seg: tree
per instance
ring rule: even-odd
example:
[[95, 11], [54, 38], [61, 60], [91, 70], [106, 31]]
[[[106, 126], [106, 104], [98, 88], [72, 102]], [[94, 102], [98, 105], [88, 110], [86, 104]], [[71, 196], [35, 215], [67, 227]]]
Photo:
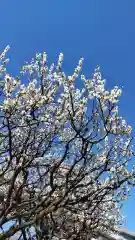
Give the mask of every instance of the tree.
[[[96, 67], [92, 79], [88, 79], [83, 75], [79, 78], [83, 63], [83, 59], [80, 60], [72, 76], [66, 76], [62, 69], [63, 54], [60, 54], [57, 65], [47, 66], [47, 57], [46, 53], [38, 54], [31, 62], [24, 65], [20, 73], [20, 77], [14, 77], [8, 74], [4, 65], [9, 61], [4, 57], [9, 48], [7, 47], [1, 55], [1, 76], [2, 82], [0, 114], [0, 132], [1, 136], [0, 145], [0, 190], [2, 196], [0, 206], [0, 224], [1, 229], [5, 223], [13, 221], [12, 227], [8, 230], [3, 232], [1, 239], [5, 239], [20, 231], [21, 235], [18, 239], [32, 239], [30, 228], [34, 226], [35, 239], [87, 239], [98, 234], [100, 231], [105, 232], [111, 232], [115, 231], [117, 226], [122, 223], [122, 218], [120, 210], [122, 202], [126, 199], [130, 191], [130, 186], [134, 185], [134, 166], [129, 167], [131, 159], [134, 154], [132, 148], [132, 129], [119, 114], [117, 105], [121, 90], [117, 86], [110, 91], [105, 91], [105, 82], [102, 78], [99, 65]], [[84, 87], [79, 89], [74, 85], [77, 78], [81, 79]], [[25, 84], [21, 84], [24, 80]]]

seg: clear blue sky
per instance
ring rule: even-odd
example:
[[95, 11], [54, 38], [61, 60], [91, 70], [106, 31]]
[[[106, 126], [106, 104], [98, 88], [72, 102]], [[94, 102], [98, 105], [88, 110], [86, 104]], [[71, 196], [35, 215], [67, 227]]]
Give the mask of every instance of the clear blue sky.
[[[104, 76], [107, 80], [107, 86], [111, 87], [115, 85], [123, 86], [123, 94], [120, 105], [121, 113], [134, 128], [135, 135], [134, 112], [135, 94], [135, 76], [134, 72], [135, 66], [135, 0], [21, 0], [0, 0], [0, 52], [8, 43], [11, 47], [9, 54], [11, 58], [11, 62], [8, 69], [14, 74], [18, 73], [21, 64], [34, 56], [35, 52], [46, 51], [49, 55], [50, 61], [56, 60], [59, 53], [63, 52], [65, 57], [64, 62], [64, 68], [69, 74], [76, 65], [81, 56], [85, 58], [84, 67], [84, 72], [90, 77], [96, 65], [100, 64]], [[135, 231], [135, 193], [133, 192], [131, 197], [125, 205], [124, 212], [128, 219], [127, 225], [130, 230]]]

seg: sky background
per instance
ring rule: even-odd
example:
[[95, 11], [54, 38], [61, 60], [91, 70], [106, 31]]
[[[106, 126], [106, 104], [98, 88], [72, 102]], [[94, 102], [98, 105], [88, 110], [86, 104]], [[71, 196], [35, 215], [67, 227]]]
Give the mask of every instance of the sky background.
[[[9, 44], [11, 48], [8, 54], [11, 60], [8, 68], [12, 74], [16, 74], [20, 71], [20, 66], [26, 61], [30, 60], [34, 56], [36, 52], [47, 52], [49, 56], [49, 62], [56, 61], [60, 52], [64, 52], [64, 72], [71, 74], [80, 57], [84, 57], [84, 64], [83, 71], [87, 77], [91, 77], [96, 64], [100, 64], [103, 76], [107, 81], [107, 89], [117, 85], [123, 88], [123, 94], [120, 101], [120, 113], [134, 129], [133, 132], [135, 134], [134, 112], [135, 94], [135, 19], [135, 0], [22, 0], [0, 0], [0, 52]], [[135, 231], [135, 189], [124, 207], [124, 213], [127, 217], [126, 227], [131, 231]]]

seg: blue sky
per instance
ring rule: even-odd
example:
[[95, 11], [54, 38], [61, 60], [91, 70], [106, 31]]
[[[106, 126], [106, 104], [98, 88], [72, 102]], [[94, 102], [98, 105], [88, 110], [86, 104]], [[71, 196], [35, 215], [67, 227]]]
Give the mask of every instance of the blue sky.
[[[0, 0], [0, 51], [2, 51], [6, 45], [10, 44], [11, 48], [9, 54], [11, 61], [9, 65], [9, 70], [14, 74], [18, 73], [20, 67], [25, 61], [29, 60], [34, 56], [35, 52], [39, 52], [46, 51], [49, 55], [49, 61], [55, 61], [60, 52], [64, 52], [64, 70], [70, 74], [78, 62], [79, 58], [83, 56], [85, 60], [83, 70], [86, 75], [90, 77], [96, 65], [100, 63], [103, 75], [107, 80], [107, 87], [113, 87], [114, 85], [123, 86], [123, 93], [120, 104], [121, 113], [133, 127], [135, 135], [134, 113], [135, 93], [135, 77], [134, 73], [135, 57], [135, 0], [25, 0], [21, 1], [15, 0]], [[124, 206], [124, 212], [128, 219], [127, 226], [130, 230], [135, 231], [135, 220], [134, 222], [135, 210], [134, 206], [135, 198], [134, 190], [131, 197]]]

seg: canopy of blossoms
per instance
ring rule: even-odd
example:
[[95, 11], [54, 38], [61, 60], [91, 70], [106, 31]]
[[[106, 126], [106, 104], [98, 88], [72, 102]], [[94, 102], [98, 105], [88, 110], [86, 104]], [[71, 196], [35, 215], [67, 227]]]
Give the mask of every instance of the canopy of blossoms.
[[[118, 105], [119, 98], [122, 91], [116, 86], [110, 91], [105, 89], [105, 81], [102, 77], [99, 66], [96, 67], [92, 79], [88, 79], [83, 75], [81, 75], [83, 60], [82, 57], [72, 75], [68, 76], [62, 70], [63, 53], [60, 54], [56, 65], [47, 66], [47, 53], [37, 53], [30, 63], [26, 63], [23, 67], [18, 77], [14, 77], [7, 72], [6, 67], [8, 60], [5, 56], [9, 48], [8, 46], [0, 56], [0, 96], [1, 100], [0, 107], [0, 187], [1, 194], [0, 213], [0, 227], [2, 228], [4, 224], [12, 221], [14, 225], [8, 230], [3, 232], [1, 239], [5, 239], [20, 231], [23, 237], [30, 236], [30, 227], [34, 225], [35, 231], [35, 240], [39, 236], [43, 238], [46, 234], [52, 239], [86, 239], [86, 235], [92, 236], [96, 235], [100, 231], [114, 231], [118, 225], [122, 223], [123, 219], [120, 212], [121, 204], [128, 196], [130, 192], [130, 186], [134, 185], [134, 164], [131, 168], [130, 162], [134, 154], [132, 148], [132, 129], [119, 114]], [[83, 89], [77, 89], [75, 82], [82, 81], [83, 85]]]

